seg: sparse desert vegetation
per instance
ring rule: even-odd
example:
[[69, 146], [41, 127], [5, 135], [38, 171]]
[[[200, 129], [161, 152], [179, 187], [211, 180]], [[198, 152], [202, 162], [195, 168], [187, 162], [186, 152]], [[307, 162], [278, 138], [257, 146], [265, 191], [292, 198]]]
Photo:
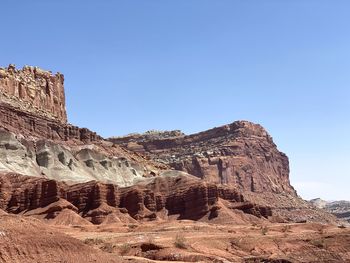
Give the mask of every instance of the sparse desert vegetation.
[[[244, 258], [251, 260], [258, 257], [266, 263], [272, 256], [276, 260], [287, 260], [282, 262], [329, 262], [342, 259], [346, 260], [350, 259], [346, 251], [350, 251], [350, 230], [334, 226], [311, 223], [297, 224], [266, 224], [262, 225], [256, 224], [254, 228], [249, 225], [236, 225], [201, 223], [199, 228], [197, 222], [184, 220], [186, 221], [162, 222], [146, 222], [138, 225], [138, 232], [129, 232], [129, 225], [100, 226], [98, 232], [94, 232], [95, 226], [90, 227], [83, 232], [76, 228], [63, 228], [68, 235], [84, 240], [87, 244], [103, 251], [119, 256], [124, 260], [137, 263], [146, 262], [170, 261], [193, 262], [240, 262]], [[87, 240], [84, 235], [91, 235]], [[95, 236], [91, 238], [92, 232]], [[339, 249], [344, 252], [339, 253]]]
[[175, 247], [182, 249], [186, 249], [187, 248], [186, 239], [183, 234], [177, 234], [175, 238], [174, 243]]

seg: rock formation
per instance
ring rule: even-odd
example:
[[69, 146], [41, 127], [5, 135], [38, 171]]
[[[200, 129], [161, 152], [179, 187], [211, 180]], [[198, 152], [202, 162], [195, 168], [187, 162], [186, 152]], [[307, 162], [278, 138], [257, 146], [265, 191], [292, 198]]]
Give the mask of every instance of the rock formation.
[[207, 181], [217, 183], [231, 185], [247, 191], [258, 192], [264, 192], [285, 193], [296, 195], [295, 191], [289, 181], [289, 164], [288, 157], [283, 153], [278, 150], [271, 137], [260, 125], [255, 124], [245, 121], [238, 121], [231, 124], [216, 128], [203, 132], [186, 136], [180, 132], [166, 132], [165, 136], [161, 133], [150, 133], [143, 135], [130, 135], [125, 137], [111, 138], [109, 140], [114, 143], [124, 147], [130, 150], [148, 155], [153, 160], [169, 165], [174, 169], [184, 171]]
[[[201, 180], [181, 172], [165, 172], [160, 177], [154, 177], [130, 187], [120, 188], [113, 184], [105, 184], [94, 181], [70, 186], [64, 183], [46, 179], [15, 174], [0, 174], [0, 209], [12, 213], [29, 215], [47, 219], [54, 219], [63, 211], [69, 210], [78, 214], [94, 224], [100, 224], [113, 217], [115, 221], [149, 220], [166, 219], [171, 216], [180, 219], [186, 219], [199, 220], [205, 218], [209, 220], [220, 216], [220, 209], [224, 207], [260, 218], [267, 218], [273, 214], [270, 208], [259, 206], [245, 200], [243, 196], [231, 187], [221, 186]], [[227, 201], [226, 206], [219, 200]]]
[[140, 156], [136, 155], [110, 143], [101, 141], [100, 143], [82, 145], [81, 143], [67, 142], [60, 143], [51, 140], [25, 137], [0, 129], [0, 172], [12, 172], [61, 181], [65, 181], [70, 183], [85, 182], [95, 180], [107, 183], [114, 183], [120, 186], [126, 186], [130, 185], [144, 177], [149, 176], [160, 168]]
[[64, 94], [63, 75], [59, 74], [53, 75], [36, 67], [25, 67], [19, 71], [11, 64], [9, 68], [0, 68], [0, 172], [12, 172], [73, 183], [94, 180], [113, 183], [123, 186], [132, 185], [133, 181], [148, 175], [157, 173], [158, 168], [165, 165], [154, 164], [150, 161], [146, 161], [143, 157], [128, 151], [103, 140], [99, 135], [85, 128], [80, 128], [67, 123]]
[[44, 117], [56, 120], [62, 123], [67, 123], [67, 118], [65, 104], [64, 81], [64, 77], [62, 74], [58, 73], [54, 75], [51, 72], [42, 70], [36, 67], [26, 66], [20, 70], [16, 69], [14, 65], [10, 65], [6, 68], [0, 68], [0, 95], [1, 101], [6, 102], [12, 106], [20, 108], [22, 111], [31, 112]]
[[13, 106], [12, 101], [4, 100], [2, 101], [0, 96], [0, 121], [1, 127], [9, 131], [26, 136], [33, 136], [33, 137], [49, 139], [59, 141], [65, 141], [72, 140], [79, 141], [82, 143], [87, 143], [101, 140], [102, 138], [95, 133], [85, 128], [81, 128], [65, 123], [63, 123], [59, 120], [49, 117], [48, 114], [37, 114], [36, 112]]
[[136, 134], [106, 140], [86, 128], [80, 128], [67, 123], [63, 82], [63, 75], [59, 74], [53, 75], [49, 72], [32, 67], [25, 67], [20, 71], [10, 64], [9, 68], [0, 68], [0, 174], [0, 208], [10, 213], [22, 213], [44, 219], [55, 219], [57, 223], [67, 219], [86, 224], [97, 224], [109, 222], [131, 222], [137, 220], [186, 219], [201, 220], [218, 220], [225, 215], [227, 219], [243, 222], [279, 215], [284, 220], [295, 221], [296, 214], [300, 220], [321, 220], [326, 217], [327, 222], [334, 220], [319, 212], [311, 212], [310, 205], [298, 198], [289, 181], [289, 165], [287, 156], [278, 150], [271, 137], [261, 126], [245, 121], [241, 121], [188, 136], [179, 131], [162, 132], [152, 131], [142, 135]]
[[345, 220], [350, 223], [350, 201], [344, 201], [346, 200], [338, 201], [326, 201], [319, 198], [315, 198], [317, 199], [313, 199], [309, 202], [318, 208], [323, 209], [328, 212], [331, 213], [337, 217], [337, 218]]

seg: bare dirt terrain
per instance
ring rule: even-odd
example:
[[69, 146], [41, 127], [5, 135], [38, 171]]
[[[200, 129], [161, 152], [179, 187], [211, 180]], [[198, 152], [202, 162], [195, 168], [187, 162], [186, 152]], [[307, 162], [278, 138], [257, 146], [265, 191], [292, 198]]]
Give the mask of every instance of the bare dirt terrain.
[[187, 220], [182, 221], [158, 222], [136, 224], [88, 226], [56, 226], [59, 231], [77, 239], [94, 248], [131, 262], [238, 262], [350, 262], [350, 229], [337, 226], [326, 225], [313, 223], [297, 224], [233, 225], [229, 224], [212, 224]]
[[0, 215], [0, 262], [5, 263], [43, 263], [84, 262], [98, 262], [102, 263], [107, 262], [123, 262], [116, 257], [95, 249], [74, 238], [68, 236], [43, 223], [36, 219], [29, 217], [23, 217], [15, 215], [9, 215], [2, 212]]

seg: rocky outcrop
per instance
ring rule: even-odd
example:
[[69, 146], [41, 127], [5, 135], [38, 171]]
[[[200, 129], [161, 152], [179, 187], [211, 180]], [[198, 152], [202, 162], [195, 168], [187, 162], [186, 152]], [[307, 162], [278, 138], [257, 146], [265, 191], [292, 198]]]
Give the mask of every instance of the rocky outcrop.
[[289, 181], [289, 164], [288, 157], [283, 153], [278, 150], [271, 137], [260, 125], [255, 124], [245, 121], [238, 121], [231, 124], [216, 128], [203, 132], [186, 136], [179, 132], [167, 132], [165, 137], [161, 133], [140, 135], [130, 135], [125, 137], [109, 138], [110, 141], [133, 151], [148, 155], [153, 160], [167, 164], [177, 170], [184, 171], [188, 173], [210, 182], [231, 185], [243, 190], [255, 192], [264, 192], [283, 193], [296, 195], [295, 191]]
[[[150, 170], [143, 165], [138, 165], [135, 161], [132, 167], [122, 160], [123, 155], [114, 156], [111, 154], [108, 159], [95, 148], [96, 144], [106, 143], [101, 137], [87, 129], [76, 127], [67, 123], [63, 82], [63, 75], [59, 74], [53, 75], [36, 67], [25, 67], [19, 71], [11, 64], [9, 68], [0, 68], [0, 123], [5, 132], [0, 132], [3, 148], [0, 149], [3, 158], [0, 162], [0, 171], [8, 171], [66, 181], [84, 182], [90, 179], [116, 183], [125, 186], [133, 182], [133, 176], [154, 176], [158, 173], [158, 169]], [[188, 136], [178, 131], [161, 132], [157, 131], [150, 131], [143, 135], [134, 134], [124, 137], [110, 139], [111, 142], [137, 154], [146, 155], [150, 159], [149, 163], [157, 163], [159, 167], [168, 168], [183, 171], [196, 176], [208, 182], [233, 186], [244, 191], [283, 193], [296, 195], [289, 182], [289, 166], [287, 156], [279, 151], [269, 135], [261, 126], [244, 121], [239, 121], [231, 124]], [[87, 148], [76, 149], [76, 145], [90, 144], [93, 149]], [[110, 145], [108, 151], [113, 153], [113, 147], [118, 147]], [[11, 131], [14, 135], [5, 135]], [[68, 149], [73, 145], [75, 149]]]
[[225, 200], [229, 205], [225, 208], [253, 215], [258, 218], [267, 218], [272, 215], [272, 210], [267, 207], [261, 207], [244, 200], [244, 197], [233, 188], [220, 186], [200, 180], [184, 173], [174, 171], [165, 173], [160, 176], [143, 181], [131, 187], [121, 188], [112, 184], [103, 184], [94, 181], [70, 186], [62, 182], [14, 174], [6, 174], [0, 175], [0, 209], [12, 213], [34, 216], [40, 216], [46, 219], [54, 219], [60, 212], [69, 209], [95, 224], [100, 224], [112, 216], [125, 221], [126, 215], [132, 220], [158, 220], [173, 217], [177, 219], [186, 219], [199, 220], [203, 218], [210, 220], [220, 216], [220, 209], [224, 206], [219, 200]]
[[24, 111], [9, 104], [5, 103], [0, 98], [0, 127], [17, 134], [20, 134], [27, 137], [29, 136], [33, 137], [42, 138], [58, 141], [67, 141], [72, 140], [81, 143], [88, 143], [102, 140], [102, 138], [95, 133], [85, 128], [80, 128], [69, 124], [63, 123], [57, 120], [30, 112]]
[[24, 112], [34, 113], [36, 115], [55, 120], [61, 123], [67, 123], [67, 117], [65, 105], [64, 80], [64, 76], [57, 72], [54, 76], [51, 72], [42, 70], [36, 67], [26, 66], [20, 70], [16, 69], [14, 65], [10, 65], [6, 68], [0, 68], [0, 100], [7, 103]]
[[2, 179], [0, 187], [0, 208], [12, 213], [23, 213], [39, 217], [55, 218], [58, 223], [70, 218], [76, 222], [100, 224], [107, 222], [131, 222], [135, 220], [159, 220], [169, 218], [174, 219], [215, 220], [225, 214], [228, 219], [251, 216], [255, 218], [268, 218], [274, 212], [291, 221], [296, 213], [303, 219], [326, 218], [323, 214], [309, 213], [310, 209], [297, 195], [289, 181], [289, 164], [287, 156], [278, 150], [271, 137], [261, 126], [245, 121], [240, 121], [193, 135], [186, 135], [177, 130], [165, 132], [153, 131], [105, 140], [93, 132], [85, 128], [80, 128], [67, 123], [63, 82], [63, 75], [41, 70], [33, 67], [25, 67], [18, 71], [12, 64], [7, 68], [0, 68], [0, 173], [9, 173], [33, 176], [22, 180], [20, 176], [10, 176]]
[[0, 123], [2, 127], [9, 131], [26, 136], [35, 136], [35, 137], [62, 141], [73, 140], [80, 141], [83, 143], [88, 143], [103, 139], [95, 133], [85, 128], [81, 128], [68, 124], [65, 103], [64, 78], [62, 74], [58, 73], [54, 75], [49, 71], [42, 70], [37, 67], [26, 66], [20, 70], [16, 69], [14, 65], [11, 65], [6, 68], [0, 68]]
[[311, 201], [309, 202], [318, 208], [323, 209], [330, 213], [331, 213], [340, 219], [345, 220], [350, 223], [350, 201], [344, 201], [346, 200], [338, 201], [326, 201], [319, 198], [315, 199], [309, 200]]
[[118, 147], [112, 147], [111, 144], [99, 143], [83, 145], [73, 143], [69, 144], [55, 142], [50, 140], [42, 139], [31, 139], [0, 129], [0, 172], [13, 172], [31, 176], [42, 177], [70, 183], [85, 182], [93, 180], [108, 183], [113, 183], [122, 186], [127, 186], [131, 185], [154, 172], [157, 169], [149, 162], [138, 156], [133, 155]]
[[113, 183], [123, 186], [133, 185], [134, 181], [146, 176], [155, 176], [158, 172], [158, 167], [162, 166], [146, 160], [141, 156], [128, 151], [103, 140], [99, 135], [85, 128], [80, 128], [67, 123], [63, 82], [63, 75], [59, 74], [53, 75], [49, 72], [41, 70], [35, 67], [25, 67], [21, 70], [17, 70], [12, 65], [7, 68], [0, 68], [0, 172], [11, 172], [40, 177], [73, 183], [97, 180], [106, 183]]

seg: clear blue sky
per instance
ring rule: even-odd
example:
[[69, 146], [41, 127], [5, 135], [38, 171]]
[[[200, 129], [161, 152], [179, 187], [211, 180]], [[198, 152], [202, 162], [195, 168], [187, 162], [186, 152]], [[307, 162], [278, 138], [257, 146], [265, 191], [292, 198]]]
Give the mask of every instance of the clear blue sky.
[[67, 106], [70, 122], [80, 126], [88, 127], [104, 136], [120, 135], [152, 129], [168, 130], [180, 129], [189, 134], [242, 119], [260, 123], [270, 132], [280, 149], [290, 157], [291, 167], [291, 180], [303, 198], [350, 199], [350, 121], [350, 1], [296, 0], [157, 0], [93, 1], [51, 0], [15, 1], [1, 0], [1, 19], [0, 64], [4, 66], [13, 63], [20, 67], [26, 64], [61, 72], [65, 75]]

